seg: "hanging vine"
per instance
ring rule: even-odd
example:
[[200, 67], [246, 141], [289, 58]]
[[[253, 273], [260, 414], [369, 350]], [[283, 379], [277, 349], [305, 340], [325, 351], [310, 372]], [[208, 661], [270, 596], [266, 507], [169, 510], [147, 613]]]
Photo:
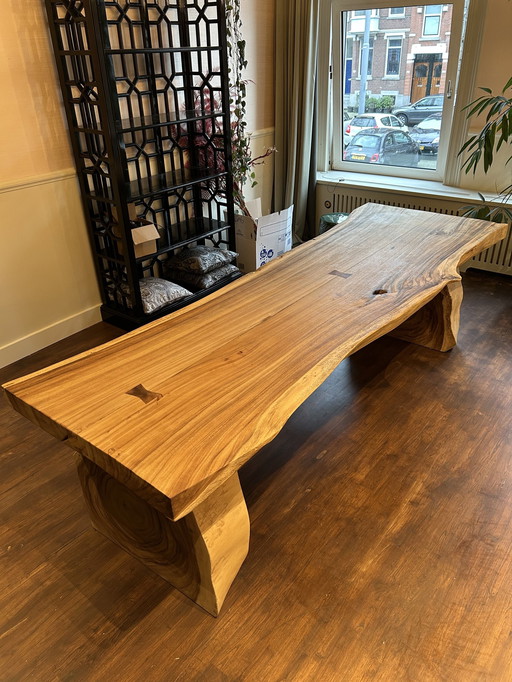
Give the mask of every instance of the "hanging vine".
[[246, 113], [247, 109], [246, 98], [248, 81], [244, 77], [244, 73], [247, 66], [246, 52], [246, 42], [243, 37], [241, 14], [240, 10], [241, 0], [227, 0], [226, 7], [227, 41], [229, 65], [228, 69], [230, 85], [230, 102], [232, 149], [232, 167], [235, 204], [248, 216], [243, 189], [249, 182], [251, 188], [257, 184], [254, 166], [264, 163], [266, 158], [276, 151], [274, 147], [267, 148], [261, 155], [252, 158], [250, 146], [251, 138], [247, 131]]
[[[242, 25], [240, 9], [240, 0], [227, 0], [225, 7], [226, 11], [226, 30], [228, 61], [230, 127], [231, 137], [231, 168], [233, 180], [233, 199], [235, 204], [245, 215], [250, 216], [243, 191], [245, 186], [253, 187], [257, 185], [255, 167], [261, 163], [276, 150], [272, 147], [265, 149], [263, 153], [253, 158], [251, 154], [251, 137], [247, 130], [246, 114], [247, 110], [246, 98], [248, 81], [243, 76], [248, 63], [245, 56], [246, 44], [242, 34]], [[186, 149], [194, 144], [196, 163], [202, 168], [214, 169], [218, 172], [225, 170], [225, 158], [221, 150], [216, 147], [215, 138], [223, 138], [223, 123], [221, 118], [213, 117], [197, 124], [195, 132], [190, 139], [190, 130], [185, 126], [176, 126], [174, 132], [179, 145]], [[224, 104], [207, 89], [200, 85], [195, 95], [194, 110], [200, 116], [222, 110]]]

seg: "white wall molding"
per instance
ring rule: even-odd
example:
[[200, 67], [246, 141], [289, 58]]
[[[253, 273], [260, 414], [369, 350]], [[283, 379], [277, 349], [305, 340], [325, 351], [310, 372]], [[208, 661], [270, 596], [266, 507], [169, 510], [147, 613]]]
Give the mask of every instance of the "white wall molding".
[[250, 136], [251, 140], [257, 140], [257, 139], [269, 136], [274, 136], [275, 132], [275, 128], [273, 127], [268, 127], [270, 128], [265, 128], [257, 130], [251, 133], [250, 132]]
[[5, 192], [18, 191], [40, 185], [57, 182], [60, 182], [76, 176], [76, 172], [74, 168], [68, 168], [46, 174], [24, 178], [8, 182], [0, 183], [0, 194]]
[[10, 364], [88, 327], [101, 321], [100, 306], [98, 305], [82, 311], [65, 319], [60, 320], [44, 328], [37, 330], [26, 336], [17, 339], [10, 343], [0, 347], [0, 368]]
[[0, 298], [0, 316], [6, 322], [0, 328], [0, 366], [16, 361], [99, 321], [101, 299], [95, 274], [76, 174], [74, 170], [65, 169], [56, 172], [2, 184], [0, 194], [0, 210], [3, 216], [11, 216], [17, 225], [14, 232], [10, 221], [4, 220], [0, 225], [0, 234], [7, 247], [0, 253], [0, 290], [8, 294]]

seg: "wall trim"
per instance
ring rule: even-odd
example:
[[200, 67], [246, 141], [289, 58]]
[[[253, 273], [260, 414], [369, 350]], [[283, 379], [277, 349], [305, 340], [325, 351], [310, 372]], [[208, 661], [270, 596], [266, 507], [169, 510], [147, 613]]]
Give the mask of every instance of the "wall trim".
[[270, 136], [270, 135], [274, 136], [275, 134], [275, 129], [274, 127], [270, 127], [268, 128], [260, 129], [250, 133], [250, 136], [251, 140], [257, 139], [263, 137]]
[[41, 175], [18, 179], [18, 180], [0, 183], [0, 193], [23, 190], [35, 186], [66, 180], [76, 176], [76, 170], [73, 168], [68, 168]]
[[31, 354], [101, 321], [100, 305], [98, 304], [69, 317], [63, 319], [41, 329], [35, 331], [28, 335], [15, 340], [1, 347], [0, 348], [0, 368], [4, 367]]
[[[478, 191], [461, 187], [447, 185], [440, 182], [393, 176], [380, 175], [369, 173], [337, 171], [316, 172], [317, 185], [337, 185], [342, 192], [343, 187], [362, 188], [368, 190], [389, 192], [401, 195], [405, 194], [426, 196], [435, 199], [456, 200], [461, 202], [480, 203], [480, 197]], [[512, 204], [512, 201], [504, 201], [501, 195], [483, 190], [486, 202], [493, 205]]]

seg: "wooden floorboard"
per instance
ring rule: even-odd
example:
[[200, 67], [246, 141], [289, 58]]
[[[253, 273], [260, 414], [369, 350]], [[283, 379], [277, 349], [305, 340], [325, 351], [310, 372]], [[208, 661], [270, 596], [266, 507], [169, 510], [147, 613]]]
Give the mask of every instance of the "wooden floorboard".
[[[0, 406], [0, 680], [276, 682], [441, 681], [445, 682], [512, 681], [512, 280], [469, 271], [464, 278], [465, 295], [458, 347], [446, 355], [389, 338], [380, 339], [344, 362], [291, 418], [279, 436], [240, 471], [251, 519], [251, 548], [216, 620], [90, 528], [70, 450], [13, 412], [2, 395]], [[103, 323], [0, 371], [0, 383], [113, 338], [119, 331]]]

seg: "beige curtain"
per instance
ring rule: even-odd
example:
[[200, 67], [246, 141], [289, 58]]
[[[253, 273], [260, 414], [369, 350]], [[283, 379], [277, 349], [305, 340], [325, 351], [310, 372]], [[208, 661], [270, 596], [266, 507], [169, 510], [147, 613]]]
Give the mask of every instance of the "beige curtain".
[[316, 166], [316, 79], [319, 7], [321, 0], [276, 0], [276, 89], [275, 144], [278, 151], [275, 156], [275, 170], [274, 201], [276, 210], [281, 210], [294, 203], [294, 225], [295, 235], [302, 240], [314, 236], [314, 190]]

